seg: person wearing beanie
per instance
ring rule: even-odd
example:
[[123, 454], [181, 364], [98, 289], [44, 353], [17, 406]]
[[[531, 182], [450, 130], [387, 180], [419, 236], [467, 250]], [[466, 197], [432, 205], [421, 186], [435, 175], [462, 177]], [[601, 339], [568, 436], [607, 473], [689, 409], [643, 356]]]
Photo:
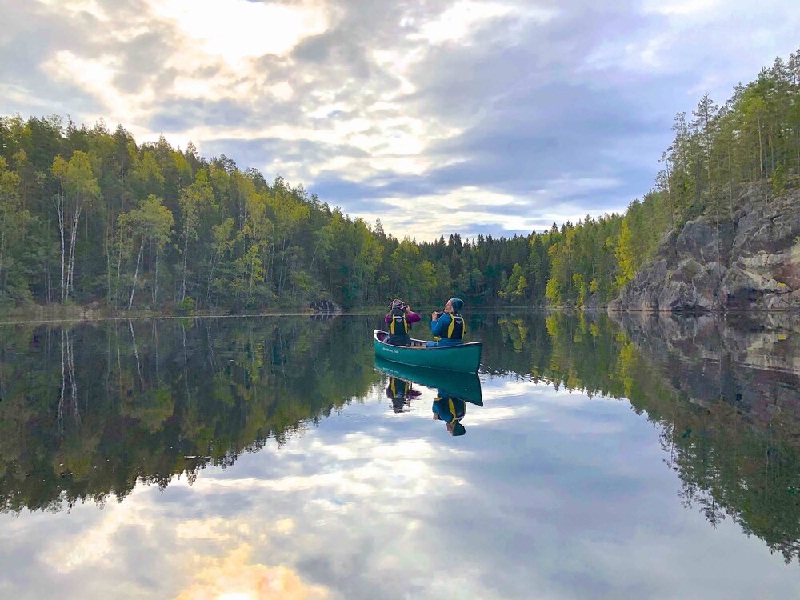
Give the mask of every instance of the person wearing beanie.
[[432, 312], [431, 317], [430, 329], [433, 335], [438, 340], [427, 342], [427, 346], [449, 346], [462, 344], [464, 335], [466, 330], [463, 317], [460, 312], [463, 307], [464, 303], [460, 298], [454, 297], [449, 299], [445, 305], [443, 312]]

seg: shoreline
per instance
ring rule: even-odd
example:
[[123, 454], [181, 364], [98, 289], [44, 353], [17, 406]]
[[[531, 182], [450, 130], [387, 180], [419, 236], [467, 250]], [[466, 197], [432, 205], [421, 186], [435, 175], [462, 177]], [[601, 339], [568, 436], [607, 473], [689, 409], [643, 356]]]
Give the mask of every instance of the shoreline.
[[[132, 311], [110, 311], [75, 305], [64, 307], [55, 305], [51, 307], [38, 306], [29, 310], [23, 309], [12, 309], [7, 312], [0, 311], [0, 326], [17, 325], [27, 325], [97, 323], [105, 321], [115, 321], [189, 319], [207, 318], [212, 319], [268, 317], [326, 317], [370, 315], [383, 315], [386, 307], [365, 307], [327, 312], [314, 311], [310, 309], [301, 310], [281, 309], [273, 311], [247, 312], [231, 314], [199, 311], [184, 315], [166, 312], [136, 310]], [[521, 306], [497, 306], [491, 307], [481, 306], [470, 312], [477, 314], [500, 312], [531, 311], [555, 312], [573, 309], [555, 307], [549, 308]]]

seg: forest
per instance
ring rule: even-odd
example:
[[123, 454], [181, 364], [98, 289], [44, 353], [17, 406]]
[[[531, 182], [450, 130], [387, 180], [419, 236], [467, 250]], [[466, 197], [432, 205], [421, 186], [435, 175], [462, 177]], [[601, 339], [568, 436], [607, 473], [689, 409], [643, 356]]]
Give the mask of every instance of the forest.
[[430, 243], [394, 237], [380, 225], [353, 219], [310, 192], [277, 176], [270, 181], [255, 168], [242, 169], [228, 156], [202, 158], [190, 142], [185, 150], [172, 147], [165, 138], [140, 145], [121, 124], [112, 131], [101, 121], [90, 127], [55, 116], [22, 118], [18, 115], [0, 117], [0, 310], [38, 306], [82, 306], [110, 313], [134, 310], [169, 314], [266, 312], [305, 309], [315, 300], [328, 299], [345, 309], [382, 306], [397, 295], [417, 306], [436, 304], [455, 293], [474, 306], [599, 306], [608, 302], [649, 261], [668, 232], [703, 214], [720, 223], [734, 218], [744, 190], [759, 185], [765, 203], [800, 184], [800, 49], [785, 60], [779, 57], [750, 83], [737, 85], [730, 99], [720, 106], [705, 94], [690, 115], [678, 113], [673, 124], [674, 142], [662, 153], [661, 168], [649, 193], [631, 202], [626, 212], [564, 223], [526, 236], [461, 238], [456, 232]]

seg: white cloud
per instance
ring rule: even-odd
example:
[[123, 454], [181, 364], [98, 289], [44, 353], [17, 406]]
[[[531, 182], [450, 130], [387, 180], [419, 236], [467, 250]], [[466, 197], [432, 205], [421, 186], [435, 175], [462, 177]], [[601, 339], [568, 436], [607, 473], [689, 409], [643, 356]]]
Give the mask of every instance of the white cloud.
[[517, 12], [513, 6], [499, 2], [482, 2], [463, 0], [453, 4], [438, 16], [424, 24], [420, 29], [419, 34], [410, 36], [413, 39], [423, 39], [433, 44], [439, 44], [451, 41], [463, 41], [471, 35], [475, 29], [489, 19], [512, 15]]
[[108, 13], [97, 0], [37, 0], [38, 4], [44, 5], [54, 10], [58, 10], [73, 15], [88, 14], [103, 21], [109, 21]]
[[686, 16], [700, 14], [708, 14], [712, 11], [723, 10], [727, 9], [727, 3], [717, 0], [644, 0], [643, 7], [645, 12], [666, 15]]
[[[796, 50], [800, 17], [793, 0], [723, 3], [719, 0], [647, 0], [621, 9], [608, 3], [559, 2], [557, 8], [516, 0], [463, 0], [421, 3], [376, 2], [369, 11], [362, 4], [313, 0], [290, 2], [249, 2], [245, 0], [144, 0], [134, 3], [88, 0], [23, 2], [0, 0], [5, 26], [0, 33], [0, 114], [70, 115], [75, 122], [121, 124], [143, 143], [164, 134], [170, 143], [183, 147], [192, 140], [204, 156], [224, 153], [241, 165], [258, 168], [269, 179], [278, 174], [315, 192], [323, 200], [371, 223], [380, 217], [387, 233], [431, 240], [442, 234], [438, 208], [449, 207], [448, 229], [470, 235], [484, 230], [523, 231], [622, 209], [652, 186], [658, 156], [668, 143], [672, 114], [692, 108], [706, 91], [722, 103], [737, 82], [750, 80], [777, 56]], [[418, 186], [421, 180], [432, 183], [410, 202], [402, 189], [405, 181]], [[375, 182], [392, 181], [392, 189], [366, 207], [362, 197], [375, 198]]]
[[136, 527], [148, 531], [153, 525], [141, 503], [133, 498], [147, 496], [149, 489], [140, 487], [133, 492], [124, 503], [109, 506], [105, 518], [96, 520], [94, 524], [73, 535], [64, 535], [52, 538], [40, 554], [40, 560], [58, 573], [70, 573], [79, 569], [98, 567], [108, 567], [119, 559], [114, 554], [117, 534], [125, 527]]
[[155, 100], [155, 91], [148, 87], [139, 90], [136, 95], [126, 94], [117, 89], [113, 81], [119, 67], [118, 56], [106, 55], [89, 58], [78, 55], [66, 49], [55, 53], [52, 59], [42, 65], [43, 70], [55, 79], [68, 82], [83, 89], [86, 93], [94, 97], [105, 109], [106, 118], [112, 122], [117, 121], [122, 122], [128, 119], [135, 123], [146, 116], [146, 106]]
[[[471, 43], [479, 43], [477, 37], [481, 29], [492, 19], [512, 18], [516, 23], [531, 21], [543, 24], [552, 20], [558, 13], [558, 9], [542, 8], [515, 2], [459, 0], [431, 19], [419, 26], [418, 32], [408, 35], [411, 40], [423, 40], [434, 45], [439, 45], [452, 42], [467, 45]], [[404, 20], [400, 26], [411, 27], [416, 23], [412, 20]], [[516, 31], [507, 31], [508, 39], [514, 39]]]
[[222, 57], [233, 66], [239, 66], [244, 59], [257, 57], [267, 54], [284, 55], [307, 37], [324, 32], [331, 25], [325, 3], [302, 2], [289, 5], [277, 3], [250, 2], [246, 0], [195, 0], [188, 2], [181, 0], [146, 0], [153, 17], [171, 22], [187, 39], [183, 46], [187, 51], [197, 47], [201, 52]]

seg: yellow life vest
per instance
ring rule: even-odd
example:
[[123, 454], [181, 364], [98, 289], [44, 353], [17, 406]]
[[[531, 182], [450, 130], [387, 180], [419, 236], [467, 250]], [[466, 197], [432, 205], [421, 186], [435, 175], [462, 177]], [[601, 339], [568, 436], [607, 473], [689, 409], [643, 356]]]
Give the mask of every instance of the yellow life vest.
[[449, 316], [451, 320], [448, 328], [446, 337], [449, 339], [463, 339], [466, 329], [463, 317], [460, 314], [454, 313]]

